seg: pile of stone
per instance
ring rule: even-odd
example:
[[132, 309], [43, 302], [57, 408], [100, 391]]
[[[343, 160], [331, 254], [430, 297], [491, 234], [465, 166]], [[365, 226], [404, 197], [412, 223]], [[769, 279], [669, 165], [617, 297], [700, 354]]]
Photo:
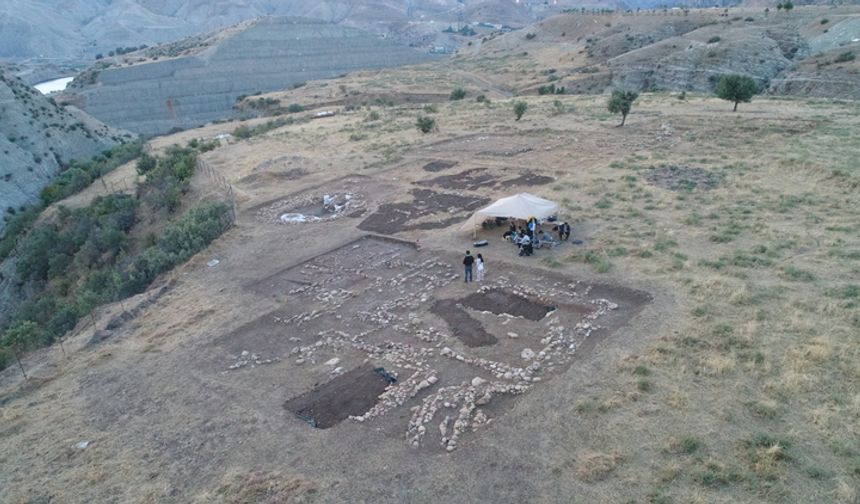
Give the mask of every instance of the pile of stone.
[[259, 365], [265, 365], [280, 362], [280, 359], [276, 357], [268, 359], [262, 359], [257, 355], [248, 351], [242, 351], [240, 355], [236, 357], [236, 361], [228, 367], [227, 372], [237, 370], [249, 366], [253, 368]]
[[529, 385], [492, 382], [477, 376], [470, 381], [454, 386], [444, 387], [424, 399], [421, 405], [412, 408], [412, 415], [407, 432], [407, 438], [413, 447], [419, 447], [422, 439], [428, 432], [427, 426], [441, 409], [451, 410], [452, 415], [446, 415], [439, 425], [442, 446], [449, 452], [456, 449], [460, 436], [467, 431], [474, 431], [492, 421], [480, 407], [490, 403], [494, 396], [502, 394], [513, 395], [521, 394], [528, 390]]

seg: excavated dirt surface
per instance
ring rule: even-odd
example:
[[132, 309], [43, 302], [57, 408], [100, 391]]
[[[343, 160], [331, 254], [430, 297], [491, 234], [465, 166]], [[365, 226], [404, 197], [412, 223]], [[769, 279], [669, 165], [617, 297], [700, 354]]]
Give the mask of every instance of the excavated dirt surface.
[[472, 294], [463, 300], [463, 305], [478, 311], [488, 311], [498, 315], [507, 314], [518, 317], [522, 317], [534, 321], [538, 321], [544, 318], [549, 312], [553, 311], [555, 307], [545, 305], [515, 294], [497, 289], [493, 289], [485, 292]]
[[[462, 221], [469, 213], [489, 202], [489, 198], [435, 192], [427, 189], [413, 189], [410, 193], [413, 197], [413, 202], [387, 203], [379, 206], [378, 210], [369, 216], [358, 225], [358, 229], [384, 234], [393, 234], [399, 232], [418, 229], [422, 230], [444, 228], [456, 222]], [[434, 219], [425, 219], [431, 216], [438, 217]], [[436, 215], [443, 214], [442, 218]]]
[[544, 185], [554, 181], [553, 177], [538, 174], [528, 171], [516, 177], [501, 181], [497, 176], [492, 175], [487, 168], [472, 168], [456, 174], [444, 175], [433, 178], [414, 182], [420, 186], [434, 186], [448, 189], [473, 191], [485, 187], [497, 187], [506, 189], [512, 187]]
[[486, 331], [479, 321], [471, 317], [467, 311], [455, 300], [451, 299], [437, 300], [430, 309], [430, 312], [442, 318], [447, 324], [453, 335], [470, 347], [476, 347], [492, 345], [497, 343], [497, 338]]
[[701, 168], [685, 166], [667, 165], [664, 165], [651, 169], [643, 176], [649, 183], [656, 186], [675, 191], [687, 191], [696, 189], [705, 190], [711, 190], [721, 183], [723, 179], [722, 175]]
[[[367, 207], [367, 195], [376, 193], [379, 189], [377, 184], [367, 178], [358, 176], [351, 176], [335, 182], [304, 190], [297, 193], [269, 200], [249, 208], [243, 212], [258, 221], [280, 224], [286, 222], [280, 218], [285, 214], [303, 215], [307, 217], [307, 222], [317, 222], [326, 221], [343, 217], [354, 217], [362, 215]], [[332, 203], [327, 208], [323, 202], [326, 195], [332, 199]]]
[[475, 190], [484, 187], [493, 186], [497, 184], [497, 178], [489, 173], [485, 168], [474, 168], [455, 174], [439, 176], [434, 178], [416, 182], [416, 185], [423, 186], [435, 186], [447, 189], [458, 189]]
[[458, 163], [454, 161], [433, 161], [426, 164], [422, 167], [424, 171], [431, 172], [438, 172], [446, 170], [453, 167], [457, 165]]
[[[596, 338], [607, 337], [651, 299], [646, 293], [612, 285], [593, 285], [516, 264], [495, 267], [506, 274], [481, 284], [468, 284], [465, 298], [458, 257], [440, 257], [437, 253], [419, 250], [410, 242], [368, 235], [245, 286], [262, 297], [276, 300], [284, 307], [265, 314], [215, 339], [210, 354], [199, 359], [202, 368], [212, 373], [232, 373], [238, 388], [260, 380], [283, 390], [285, 407], [292, 412], [290, 423], [304, 421], [326, 429], [346, 420], [366, 424], [387, 436], [400, 437], [423, 451], [455, 450], [460, 440], [468, 439], [510, 408], [516, 397], [552, 378], [570, 364], [575, 354]], [[372, 369], [381, 366], [398, 380], [391, 387]], [[461, 414], [456, 433], [453, 425]]]
[[500, 185], [504, 188], [520, 186], [533, 186], [549, 184], [555, 180], [553, 177], [538, 174], [531, 172], [526, 172], [515, 178], [502, 181]]
[[373, 407], [388, 385], [388, 381], [371, 366], [365, 365], [342, 374], [304, 394], [286, 402], [283, 406], [299, 419], [308, 422], [311, 426], [322, 429], [331, 427], [346, 419], [351, 415], [362, 415]]

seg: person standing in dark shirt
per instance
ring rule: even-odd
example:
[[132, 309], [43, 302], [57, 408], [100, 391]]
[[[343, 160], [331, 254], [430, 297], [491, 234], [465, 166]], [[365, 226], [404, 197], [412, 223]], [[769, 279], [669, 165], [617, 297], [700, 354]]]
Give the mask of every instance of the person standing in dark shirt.
[[463, 260], [465, 280], [463, 281], [468, 282], [472, 281], [472, 270], [474, 262], [474, 258], [471, 254], [469, 250], [467, 250], [465, 256]]

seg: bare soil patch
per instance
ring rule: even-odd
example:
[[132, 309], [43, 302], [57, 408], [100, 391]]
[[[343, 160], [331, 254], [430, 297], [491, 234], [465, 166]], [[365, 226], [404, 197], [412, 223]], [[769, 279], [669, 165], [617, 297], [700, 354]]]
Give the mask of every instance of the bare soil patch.
[[370, 365], [364, 365], [340, 375], [302, 395], [287, 401], [283, 406], [298, 418], [319, 429], [326, 429], [334, 426], [351, 416], [360, 416], [369, 411], [376, 403], [390, 383]]
[[252, 214], [256, 220], [268, 223], [287, 224], [312, 223], [331, 220], [347, 216], [362, 215], [367, 205], [366, 196], [368, 189], [367, 182], [364, 178], [355, 180], [347, 179], [338, 184], [332, 184], [327, 187], [319, 187], [291, 195], [267, 201], [249, 208], [246, 212]]
[[[248, 288], [265, 296], [283, 296], [286, 307], [245, 325], [218, 339], [217, 345], [233, 357], [241, 352], [272, 366], [229, 366], [250, 381], [256, 373], [292, 383], [303, 382], [314, 389], [288, 402], [287, 409], [323, 429], [347, 418], [360, 423], [373, 421], [376, 428], [395, 436], [405, 428], [409, 444], [420, 448], [433, 438], [427, 449], [455, 450], [461, 437], [469, 436], [493, 418], [505, 413], [514, 399], [571, 364], [574, 354], [586, 350], [628, 320], [650, 298], [647, 294], [618, 286], [586, 283], [516, 265], [505, 266], [512, 278], [498, 277], [464, 298], [457, 257], [438, 258], [438, 253], [419, 250], [411, 243], [379, 236], [366, 236], [251, 284]], [[317, 387], [341, 366], [348, 370], [364, 362], [383, 367], [397, 377], [397, 382], [388, 388], [365, 369]], [[212, 356], [220, 371], [230, 364], [223, 351]], [[470, 410], [469, 416], [455, 426], [449, 412]], [[445, 434], [438, 425], [447, 422]], [[526, 283], [510, 279], [528, 278]]]
[[517, 177], [512, 179], [505, 180], [500, 183], [501, 187], [505, 188], [517, 186], [533, 186], [549, 184], [555, 180], [553, 177], [534, 173], [535, 172], [528, 171]]
[[276, 183], [297, 180], [309, 174], [310, 172], [302, 168], [294, 168], [286, 171], [266, 171], [257, 173], [253, 173], [238, 180], [238, 183], [243, 184], [254, 184], [263, 182], [270, 183]]
[[456, 161], [443, 161], [433, 161], [424, 165], [422, 169], [428, 172], [438, 172], [446, 170], [455, 166], [458, 164]]
[[497, 178], [491, 174], [484, 168], [474, 168], [455, 174], [439, 176], [434, 178], [416, 182], [416, 185], [423, 186], [435, 186], [447, 189], [456, 189], [475, 190], [484, 187], [497, 185]]
[[[437, 229], [447, 227], [461, 220], [470, 212], [487, 203], [490, 199], [481, 197], [441, 193], [425, 189], [413, 189], [410, 193], [413, 197], [413, 201], [409, 202], [383, 204], [377, 210], [358, 225], [358, 229], [384, 234], [392, 234], [403, 231], [419, 229]], [[443, 212], [447, 214], [443, 219], [415, 221]]]
[[644, 176], [647, 181], [653, 185], [675, 191], [681, 191], [698, 189], [707, 191], [713, 189], [723, 181], [723, 175], [700, 168], [681, 165], [662, 165], [658, 167], [650, 169]]
[[534, 151], [549, 151], [564, 145], [563, 139], [559, 137], [529, 134], [472, 134], [438, 142], [421, 147], [423, 151], [468, 154], [480, 157], [513, 157]]
[[492, 345], [497, 343], [497, 338], [486, 331], [481, 323], [470, 316], [456, 300], [450, 299], [438, 300], [430, 307], [430, 312], [445, 320], [452, 332], [452, 334], [469, 347], [478, 347]]
[[554, 311], [555, 307], [539, 303], [517, 294], [499, 289], [494, 289], [484, 292], [474, 293], [462, 300], [464, 306], [480, 311], [488, 311], [498, 315], [507, 314], [514, 316], [520, 316], [535, 321], [541, 320], [549, 313]]

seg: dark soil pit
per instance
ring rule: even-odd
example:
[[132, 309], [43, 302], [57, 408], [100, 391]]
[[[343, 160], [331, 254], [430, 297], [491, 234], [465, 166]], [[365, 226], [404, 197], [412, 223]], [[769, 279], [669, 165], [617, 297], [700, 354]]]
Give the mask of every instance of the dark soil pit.
[[423, 169], [428, 172], [438, 172], [443, 171], [457, 165], [457, 161], [433, 161], [423, 166]]
[[337, 377], [324, 384], [318, 386], [306, 393], [289, 400], [284, 404], [284, 408], [294, 414], [297, 418], [306, 422], [315, 428], [326, 429], [334, 426], [352, 415], [359, 416], [370, 410], [377, 402], [379, 397], [390, 384], [383, 375], [375, 371], [373, 366], [366, 365], [352, 370]]
[[517, 186], [535, 186], [548, 184], [556, 180], [552, 176], [540, 175], [529, 171], [515, 178], [503, 181], [500, 183], [501, 187], [505, 188]]
[[[454, 223], [463, 219], [469, 213], [489, 202], [488, 198], [441, 193], [426, 189], [414, 189], [409, 193], [414, 197], [412, 202], [382, 204], [377, 210], [358, 225], [358, 229], [384, 234], [391, 234], [404, 231], [419, 229], [437, 229], [447, 227]], [[437, 221], [411, 222], [431, 215], [444, 213], [446, 218]], [[460, 212], [450, 212], [454, 209]]]
[[671, 165], [662, 165], [656, 168], [652, 168], [645, 173], [644, 177], [650, 184], [667, 189], [675, 191], [691, 191], [695, 189], [706, 190], [711, 190], [721, 183], [724, 178], [722, 174], [715, 173], [701, 168], [685, 166]]
[[439, 176], [431, 179], [419, 181], [414, 184], [424, 186], [435, 186], [447, 189], [474, 190], [484, 187], [493, 186], [497, 184], [497, 178], [487, 172], [486, 168], [474, 168], [456, 174]]
[[487, 291], [471, 294], [462, 300], [462, 304], [467, 307], [479, 311], [488, 311], [498, 315], [503, 313], [515, 316], [520, 316], [533, 321], [540, 321], [555, 308], [541, 304], [516, 294], [499, 289], [492, 289]]
[[459, 339], [465, 344], [470, 347], [477, 347], [493, 345], [497, 343], [496, 337], [486, 331], [481, 323], [477, 320], [473, 318], [460, 306], [456, 300], [449, 299], [447, 300], [437, 300], [430, 309], [430, 312], [438, 316], [444, 320], [451, 330], [453, 335]]

